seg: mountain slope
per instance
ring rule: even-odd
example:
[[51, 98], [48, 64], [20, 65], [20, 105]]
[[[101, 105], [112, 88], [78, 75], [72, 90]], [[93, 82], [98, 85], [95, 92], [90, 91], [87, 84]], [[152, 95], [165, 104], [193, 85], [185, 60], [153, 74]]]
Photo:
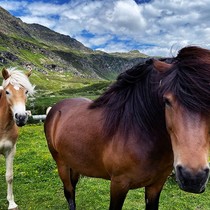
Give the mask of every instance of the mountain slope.
[[53, 31], [43, 26], [36, 24], [26, 24], [19, 19], [14, 17], [0, 6], [0, 66], [19, 66], [26, 69], [31, 68], [40, 73], [45, 75], [51, 72], [67, 72], [74, 77], [102, 79], [113, 79], [117, 74], [139, 62], [142, 62], [146, 56], [136, 51], [128, 53], [116, 53], [110, 54], [99, 51], [94, 51], [86, 47], [81, 43], [69, 36], [63, 35]]

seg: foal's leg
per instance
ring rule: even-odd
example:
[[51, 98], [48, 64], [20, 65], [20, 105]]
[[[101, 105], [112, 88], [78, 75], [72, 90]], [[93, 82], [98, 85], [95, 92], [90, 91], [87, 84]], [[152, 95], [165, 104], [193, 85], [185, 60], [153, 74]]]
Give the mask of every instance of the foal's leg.
[[129, 189], [125, 186], [125, 183], [123, 183], [119, 180], [117, 180], [111, 179], [111, 192], [110, 192], [111, 194], [109, 210], [121, 210], [125, 199]]
[[145, 198], [146, 208], [144, 209], [149, 210], [158, 210], [159, 204], [159, 199], [162, 188], [162, 186], [148, 186], [146, 187], [145, 188]]
[[57, 164], [59, 175], [63, 183], [64, 187], [64, 194], [67, 201], [69, 205], [69, 209], [71, 210], [75, 210], [76, 209], [75, 196], [75, 189], [79, 176], [79, 175], [73, 173], [71, 169], [65, 165], [62, 161], [57, 161]]
[[16, 145], [14, 145], [14, 147], [10, 150], [5, 153], [6, 163], [6, 181], [8, 186], [7, 187], [7, 199], [9, 203], [9, 205], [8, 209], [18, 209], [17, 206], [18, 205], [14, 202], [13, 187], [13, 163], [14, 157], [16, 150]]

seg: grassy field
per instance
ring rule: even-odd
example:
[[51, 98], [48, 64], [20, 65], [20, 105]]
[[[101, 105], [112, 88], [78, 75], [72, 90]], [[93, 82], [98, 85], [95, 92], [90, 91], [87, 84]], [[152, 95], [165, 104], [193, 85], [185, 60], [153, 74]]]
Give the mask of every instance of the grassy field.
[[[19, 210], [63, 210], [68, 209], [66, 201], [64, 198], [62, 184], [58, 176], [56, 166], [49, 153], [43, 131], [43, 124], [38, 124], [36, 125], [27, 125], [20, 129], [20, 134], [17, 146], [17, 151], [14, 163], [14, 190], [15, 200], [19, 206]], [[210, 185], [205, 192], [205, 193], [197, 195], [184, 192], [179, 189], [173, 178], [169, 178], [163, 189], [160, 200], [160, 210], [210, 210]], [[78, 183], [77, 192], [77, 210], [104, 210], [108, 209], [109, 201], [109, 181], [98, 179], [82, 177]], [[144, 189], [137, 189], [129, 192], [124, 205], [124, 210], [140, 210], [144, 209]], [[0, 155], [0, 187], [0, 210], [7, 210], [5, 173], [5, 163], [4, 158]]]
[[35, 95], [35, 99], [34, 97], [32, 101], [30, 97], [27, 104], [27, 108], [32, 111], [33, 114], [44, 114], [46, 110], [47, 107], [51, 106], [62, 99], [72, 97], [70, 98], [77, 97], [86, 97], [92, 99], [93, 99], [100, 95], [107, 87], [112, 82], [108, 81], [93, 81], [95, 82], [85, 80], [81, 80], [73, 81], [70, 80], [67, 87], [63, 88], [64, 89], [59, 88], [56, 90], [52, 91], [48, 91], [46, 90], [41, 92], [39, 88], [38, 90], [38, 94]]

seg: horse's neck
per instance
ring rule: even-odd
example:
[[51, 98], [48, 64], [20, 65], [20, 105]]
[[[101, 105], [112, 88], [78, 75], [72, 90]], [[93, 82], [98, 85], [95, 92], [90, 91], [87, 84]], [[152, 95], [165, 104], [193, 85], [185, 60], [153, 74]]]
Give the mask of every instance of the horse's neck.
[[6, 99], [6, 96], [4, 92], [2, 91], [4, 90], [0, 90], [0, 129], [10, 128], [10, 127], [14, 126], [15, 123], [13, 119], [12, 113], [10, 109], [10, 107]]

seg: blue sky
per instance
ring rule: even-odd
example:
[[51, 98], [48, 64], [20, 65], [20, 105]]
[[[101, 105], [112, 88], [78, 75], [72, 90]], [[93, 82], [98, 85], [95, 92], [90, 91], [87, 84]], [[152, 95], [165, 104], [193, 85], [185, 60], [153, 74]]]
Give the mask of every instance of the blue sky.
[[143, 53], [152, 56], [156, 55], [167, 56], [175, 55], [180, 48], [189, 45], [196, 45], [210, 49], [210, 0], [191, 1], [187, 0], [95, 0], [35, 0], [0, 0], [0, 5], [7, 10], [13, 15], [20, 18], [23, 22], [30, 23], [37, 23], [45, 26], [55, 31], [72, 37], [83, 43], [86, 46], [95, 50], [102, 50], [108, 52], [125, 52], [136, 49]]

